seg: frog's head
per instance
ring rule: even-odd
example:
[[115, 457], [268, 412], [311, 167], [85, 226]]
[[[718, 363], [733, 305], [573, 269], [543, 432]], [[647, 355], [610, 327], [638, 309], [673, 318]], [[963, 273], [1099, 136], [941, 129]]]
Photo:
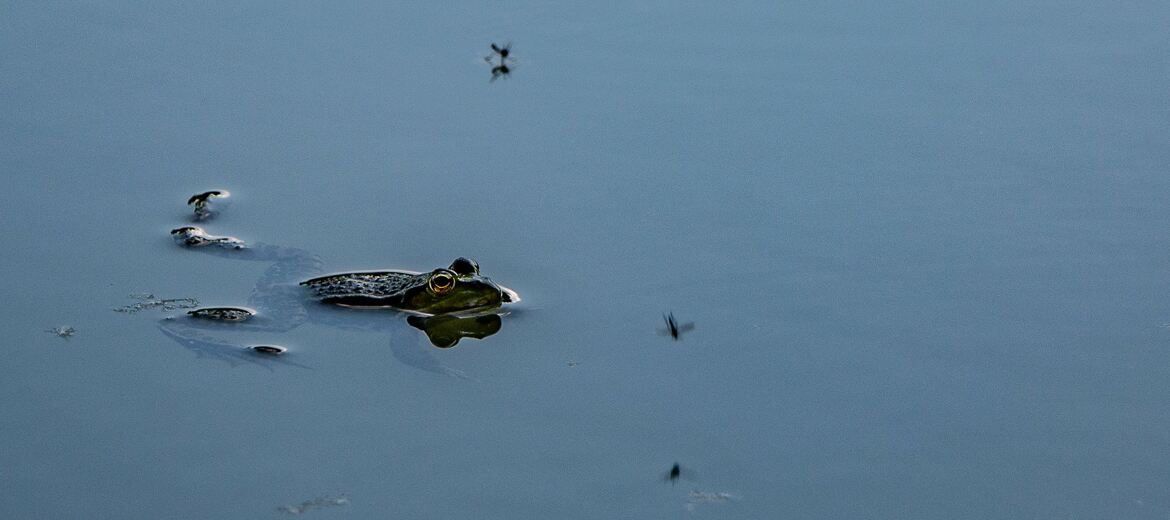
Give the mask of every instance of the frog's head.
[[425, 283], [418, 283], [404, 292], [402, 299], [404, 308], [429, 314], [442, 314], [482, 308], [497, 307], [506, 303], [512, 303], [520, 301], [518, 294], [511, 290], [494, 282], [489, 278], [480, 275], [478, 264], [473, 260], [461, 257], [454, 260], [448, 268], [440, 268], [420, 276], [425, 278]]

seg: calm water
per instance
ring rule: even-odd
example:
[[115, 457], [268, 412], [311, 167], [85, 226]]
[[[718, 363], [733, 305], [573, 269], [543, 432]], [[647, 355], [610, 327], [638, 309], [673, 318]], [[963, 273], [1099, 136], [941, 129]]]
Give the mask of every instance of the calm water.
[[[350, 504], [306, 512], [313, 518], [1167, 518], [1170, 508], [1170, 267], [1169, 5], [1163, 2], [832, 2], [738, 3], [620, 2], [561, 6], [521, 2], [426, 5], [263, 3], [0, 3], [0, 236], [4, 238], [0, 415], [0, 518], [281, 518], [277, 507], [345, 493]], [[443, 350], [414, 344], [414, 352], [468, 375], [464, 380], [418, 369], [397, 357], [402, 339], [422, 339], [405, 325], [374, 333], [311, 322], [283, 334], [222, 334], [227, 339], [287, 344], [293, 365], [230, 364], [187, 351], [155, 326], [168, 312], [114, 313], [134, 293], [197, 298], [204, 304], [242, 305], [267, 265], [208, 256], [174, 246], [167, 231], [189, 221], [186, 196], [208, 188], [229, 188], [234, 197], [207, 231], [313, 251], [330, 271], [395, 267], [430, 270], [464, 254], [526, 298], [496, 335]], [[513, 76], [489, 84], [488, 44], [511, 39], [517, 62]], [[677, 343], [655, 334], [666, 310], [697, 327]], [[674, 486], [659, 480], [676, 460], [696, 475]], [[687, 504], [690, 490], [735, 495], [726, 502]], [[67, 340], [44, 331], [67, 324], [78, 331]], [[376, 313], [355, 320], [401, 320]]]

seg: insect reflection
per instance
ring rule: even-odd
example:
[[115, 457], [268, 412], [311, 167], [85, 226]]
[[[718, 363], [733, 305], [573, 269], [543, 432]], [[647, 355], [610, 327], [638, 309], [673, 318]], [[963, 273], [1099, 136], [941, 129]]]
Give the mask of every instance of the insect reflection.
[[506, 65], [502, 64], [492, 68], [491, 72], [492, 76], [489, 82], [493, 82], [501, 77], [507, 78], [511, 74], [511, 69]]

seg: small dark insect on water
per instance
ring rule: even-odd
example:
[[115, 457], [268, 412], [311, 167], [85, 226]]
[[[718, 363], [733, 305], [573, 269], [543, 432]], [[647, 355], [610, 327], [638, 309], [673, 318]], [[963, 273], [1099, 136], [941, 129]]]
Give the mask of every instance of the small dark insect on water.
[[663, 315], [664, 320], [668, 328], [659, 330], [660, 335], [669, 335], [676, 341], [681, 339], [681, 335], [694, 329], [694, 322], [679, 324], [672, 312]]
[[195, 220], [205, 220], [215, 215], [209, 206], [212, 199], [219, 198], [227, 198], [231, 194], [226, 190], [211, 190], [191, 196], [188, 200], [188, 205], [194, 205]]
[[[500, 46], [491, 42], [490, 47], [493, 53], [483, 58], [488, 64], [492, 65], [490, 83], [502, 77], [507, 78], [511, 73], [512, 59], [510, 50], [511, 44], [510, 42]], [[498, 65], [495, 59], [498, 57]]]
[[663, 474], [662, 479], [664, 481], [669, 481], [673, 485], [681, 478], [690, 481], [694, 479], [694, 473], [689, 469], [683, 468], [676, 461], [669, 471]]
[[[511, 43], [509, 42], [502, 46], [502, 47], [495, 44], [496, 43], [491, 43], [490, 46], [494, 54], [499, 56], [502, 62], [509, 58], [510, 52]], [[490, 55], [484, 58], [490, 62], [491, 62], [493, 55]]]
[[186, 204], [190, 205], [200, 203], [206, 203], [213, 197], [227, 197], [227, 190], [211, 190], [191, 196]]

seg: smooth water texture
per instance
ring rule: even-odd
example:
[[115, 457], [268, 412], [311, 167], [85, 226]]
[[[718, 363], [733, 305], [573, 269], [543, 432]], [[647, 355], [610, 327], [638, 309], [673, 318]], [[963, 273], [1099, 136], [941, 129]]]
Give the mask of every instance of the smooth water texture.
[[[1004, 518], [1167, 518], [1170, 510], [1170, 299], [1169, 5], [1163, 2], [828, 2], [449, 3], [19, 2], [0, 3], [0, 230], [4, 284], [0, 316], [0, 518], [282, 518], [281, 506], [322, 503], [303, 512], [313, 518]], [[219, 217], [202, 224], [210, 233], [312, 251], [329, 271], [388, 268], [431, 270], [464, 255], [524, 297], [495, 335], [439, 350], [392, 312], [347, 317], [366, 329], [311, 321], [281, 333], [214, 331], [226, 341], [287, 345], [286, 363], [237, 363], [195, 354], [159, 331], [158, 320], [181, 311], [112, 312], [140, 292], [216, 305], [243, 306], [268, 265], [199, 253], [173, 244], [168, 230], [191, 223], [187, 196], [218, 187], [233, 192]], [[516, 61], [511, 76], [490, 83], [489, 43], [511, 40]], [[667, 311], [696, 327], [677, 342], [656, 333]], [[411, 352], [459, 372], [463, 379], [403, 362]], [[694, 475], [672, 485], [661, 478], [676, 461]], [[45, 330], [73, 326], [69, 339]]]

